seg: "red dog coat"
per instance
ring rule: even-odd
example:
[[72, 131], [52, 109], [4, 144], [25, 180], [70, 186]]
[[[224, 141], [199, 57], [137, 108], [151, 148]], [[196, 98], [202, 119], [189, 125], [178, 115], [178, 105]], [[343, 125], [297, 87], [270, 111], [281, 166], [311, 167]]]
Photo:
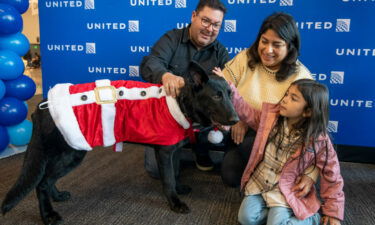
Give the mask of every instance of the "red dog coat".
[[48, 106], [51, 115], [56, 125], [69, 145], [75, 149], [84, 150], [90, 150], [95, 146], [108, 146], [119, 143], [116, 147], [116, 151], [121, 151], [122, 141], [131, 142], [161, 145], [173, 145], [190, 136], [192, 131], [191, 126], [182, 113], [175, 99], [166, 95], [162, 86], [143, 82], [118, 80], [120, 81], [99, 80], [94, 83], [90, 83], [74, 85], [70, 84], [58, 84], [48, 91]]

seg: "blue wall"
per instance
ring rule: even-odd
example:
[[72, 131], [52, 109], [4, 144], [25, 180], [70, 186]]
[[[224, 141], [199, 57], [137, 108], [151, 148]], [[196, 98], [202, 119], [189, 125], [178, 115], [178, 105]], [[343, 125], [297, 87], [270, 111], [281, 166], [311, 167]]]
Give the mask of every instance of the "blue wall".
[[[230, 0], [223, 0], [228, 10], [219, 39], [227, 47], [231, 57], [250, 45], [254, 41], [259, 28], [264, 18], [277, 10], [292, 14], [296, 20], [301, 33], [302, 47], [300, 59], [310, 70], [317, 79], [329, 87], [331, 95], [331, 115], [329, 128], [336, 144], [375, 147], [375, 116], [374, 112], [375, 88], [375, 75], [369, 65], [375, 65], [375, 0]], [[148, 55], [152, 45], [168, 30], [185, 26], [190, 22], [191, 14], [197, 4], [198, 0], [131, 0], [127, 1], [111, 0], [39, 0], [43, 86], [44, 94], [57, 83], [83, 83], [105, 78], [116, 80], [121, 79], [141, 80], [138, 67], [143, 56]]]

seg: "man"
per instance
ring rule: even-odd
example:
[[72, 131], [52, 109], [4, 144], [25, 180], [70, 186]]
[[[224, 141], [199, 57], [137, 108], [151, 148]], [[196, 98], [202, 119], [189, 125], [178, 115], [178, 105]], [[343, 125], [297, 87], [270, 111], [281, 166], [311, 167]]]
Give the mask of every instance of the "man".
[[[140, 71], [144, 80], [152, 83], [161, 83], [165, 88], [167, 95], [175, 97], [179, 94], [181, 88], [185, 85], [183, 77], [191, 61], [197, 61], [207, 72], [211, 72], [215, 67], [223, 68], [225, 63], [230, 59], [227, 51], [223, 45], [216, 40], [220, 31], [226, 9], [224, 5], [218, 0], [200, 0], [195, 10], [192, 14], [191, 23], [188, 27], [179, 30], [175, 29], [168, 32], [159, 39], [153, 47], [150, 55], [144, 57], [140, 67]], [[198, 141], [197, 145], [192, 149], [196, 156], [196, 165], [200, 170], [207, 171], [213, 169], [213, 164], [208, 154], [208, 150], [206, 146]], [[154, 163], [153, 154], [152, 150], [146, 148], [145, 163], [146, 170], [153, 176], [157, 176], [158, 173], [156, 163]]]

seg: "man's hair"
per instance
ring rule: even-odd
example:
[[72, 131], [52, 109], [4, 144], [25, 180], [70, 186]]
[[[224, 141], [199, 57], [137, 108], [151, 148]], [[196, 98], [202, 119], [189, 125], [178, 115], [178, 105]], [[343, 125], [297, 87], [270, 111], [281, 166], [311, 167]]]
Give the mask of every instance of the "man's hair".
[[223, 14], [226, 14], [226, 10], [227, 10], [224, 4], [219, 0], [200, 0], [195, 10], [198, 13], [206, 6], [213, 9], [219, 10], [223, 12]]

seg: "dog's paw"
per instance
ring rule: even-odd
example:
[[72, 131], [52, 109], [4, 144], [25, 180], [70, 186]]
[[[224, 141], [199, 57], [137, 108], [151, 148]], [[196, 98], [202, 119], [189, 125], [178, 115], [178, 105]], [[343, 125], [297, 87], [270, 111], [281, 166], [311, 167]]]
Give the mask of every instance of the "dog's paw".
[[4, 215], [12, 209], [12, 206], [11, 206], [7, 204], [3, 203], [1, 207], [2, 214]]
[[185, 214], [190, 212], [190, 211], [189, 207], [176, 196], [175, 197], [170, 200], [172, 201], [169, 201], [169, 205], [172, 210], [173, 211], [177, 213], [181, 213]]
[[52, 197], [53, 201], [57, 202], [61, 202], [69, 200], [71, 197], [71, 196], [70, 192], [65, 191], [61, 191], [61, 192], [56, 193], [52, 195]]
[[45, 225], [56, 225], [61, 224], [63, 220], [62, 218], [57, 212], [53, 211], [47, 214], [43, 220]]
[[178, 185], [177, 184], [176, 189], [177, 194], [183, 195], [188, 194], [192, 191], [192, 188], [190, 186], [186, 185]]
[[184, 202], [180, 201], [177, 203], [173, 204], [173, 206], [171, 206], [171, 210], [177, 213], [186, 214], [190, 212], [190, 209], [189, 208]]

